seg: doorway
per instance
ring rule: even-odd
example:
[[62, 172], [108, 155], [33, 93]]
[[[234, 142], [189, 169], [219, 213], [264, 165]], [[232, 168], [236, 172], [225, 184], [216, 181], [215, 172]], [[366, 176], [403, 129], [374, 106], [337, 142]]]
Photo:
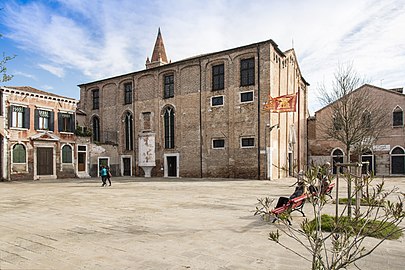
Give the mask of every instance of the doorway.
[[53, 175], [53, 148], [38, 147], [37, 150], [37, 174], [40, 175]]
[[[344, 156], [343, 155], [343, 151], [339, 149], [335, 149], [332, 153], [333, 169], [333, 174], [337, 174], [337, 168], [336, 163], [343, 163]], [[342, 173], [343, 173], [343, 167], [339, 167], [339, 172]]]
[[98, 168], [97, 175], [100, 176], [99, 173], [100, 175], [101, 166], [108, 166], [110, 165], [109, 161], [109, 157], [99, 157], [98, 160]]
[[179, 177], [179, 155], [178, 153], [176, 154], [165, 154], [164, 157], [164, 177]]
[[131, 176], [131, 158], [128, 158], [126, 157], [122, 159], [123, 163], [123, 176]]
[[78, 148], [78, 170], [79, 172], [83, 172], [86, 171], [86, 153], [87, 151], [86, 146], [79, 145]]

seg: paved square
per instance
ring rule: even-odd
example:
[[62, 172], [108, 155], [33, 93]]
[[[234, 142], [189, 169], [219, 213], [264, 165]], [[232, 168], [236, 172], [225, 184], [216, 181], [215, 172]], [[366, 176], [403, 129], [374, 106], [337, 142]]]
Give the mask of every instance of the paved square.
[[[294, 179], [282, 179], [274, 181], [201, 181], [201, 179], [165, 179], [113, 178], [112, 187], [101, 188], [99, 179], [56, 181], [0, 182], [0, 269], [158, 269], [310, 269], [310, 264], [283, 249], [267, 239], [268, 232], [283, 224], [267, 224], [253, 214], [258, 197], [269, 196], [275, 198], [292, 193]], [[374, 253], [359, 264], [363, 269], [404, 269], [405, 259], [403, 237], [399, 240], [386, 242]], [[294, 215], [293, 223], [298, 225], [302, 218], [299, 213]], [[393, 179], [392, 184], [402, 184], [405, 179]], [[283, 238], [289, 245], [297, 245], [291, 240]], [[305, 213], [310, 213], [308, 205]]]

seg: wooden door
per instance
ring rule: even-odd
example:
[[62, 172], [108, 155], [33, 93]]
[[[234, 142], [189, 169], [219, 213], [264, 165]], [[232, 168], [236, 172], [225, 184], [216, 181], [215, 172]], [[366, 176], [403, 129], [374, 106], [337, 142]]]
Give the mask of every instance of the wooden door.
[[86, 152], [78, 152], [78, 171], [83, 172], [81, 171], [85, 171], [86, 167]]
[[177, 177], [177, 157], [175, 156], [169, 156], [167, 157], [168, 171], [168, 176], [171, 177]]
[[37, 174], [40, 175], [53, 175], [53, 148], [39, 148], [41, 147], [37, 148]]
[[129, 158], [123, 158], [123, 175], [126, 176], [130, 176], [131, 174], [131, 161], [130, 163], [131, 159]]

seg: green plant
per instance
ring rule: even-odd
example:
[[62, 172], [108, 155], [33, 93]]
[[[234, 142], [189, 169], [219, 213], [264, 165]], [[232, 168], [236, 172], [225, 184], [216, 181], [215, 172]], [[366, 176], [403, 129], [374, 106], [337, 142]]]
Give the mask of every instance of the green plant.
[[[288, 222], [288, 217], [279, 219], [282, 224], [278, 229], [269, 233], [269, 239], [300, 257], [310, 262], [313, 270], [318, 269], [344, 269], [359, 260], [369, 255], [385, 241], [391, 239], [396, 239], [402, 236], [404, 228], [399, 225], [405, 217], [403, 203], [405, 196], [395, 188], [388, 190], [384, 190], [384, 181], [373, 186], [371, 180], [367, 182], [368, 197], [364, 199], [366, 204], [353, 214], [345, 215], [347, 205], [333, 216], [325, 214], [325, 206], [329, 201], [328, 197], [318, 194], [307, 199], [310, 205], [314, 218], [310, 221], [305, 218], [299, 226], [291, 226]], [[329, 172], [318, 166], [312, 166], [305, 174], [305, 180], [308, 185], [319, 185], [318, 175]], [[270, 220], [271, 210], [270, 199], [259, 199], [260, 204], [255, 213]], [[280, 238], [284, 234], [299, 243], [299, 250], [296, 245], [292, 247], [283, 243]], [[378, 239], [371, 246], [365, 247], [364, 240], [370, 237]], [[364, 188], [360, 184], [350, 196], [350, 202], [357, 192]], [[311, 254], [310, 259], [302, 253], [302, 247]], [[391, 195], [397, 195], [397, 200], [393, 202], [388, 199], [394, 197]]]

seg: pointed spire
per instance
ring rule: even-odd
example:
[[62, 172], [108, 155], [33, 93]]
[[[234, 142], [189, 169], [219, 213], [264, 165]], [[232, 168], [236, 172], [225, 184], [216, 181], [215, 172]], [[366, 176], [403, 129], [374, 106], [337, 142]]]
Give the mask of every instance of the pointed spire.
[[168, 63], [168, 62], [162, 37], [160, 28], [159, 26], [157, 38], [155, 44], [151, 60], [151, 62], [159, 61], [159, 57], [160, 55], [161, 59], [160, 61], [164, 63]]

